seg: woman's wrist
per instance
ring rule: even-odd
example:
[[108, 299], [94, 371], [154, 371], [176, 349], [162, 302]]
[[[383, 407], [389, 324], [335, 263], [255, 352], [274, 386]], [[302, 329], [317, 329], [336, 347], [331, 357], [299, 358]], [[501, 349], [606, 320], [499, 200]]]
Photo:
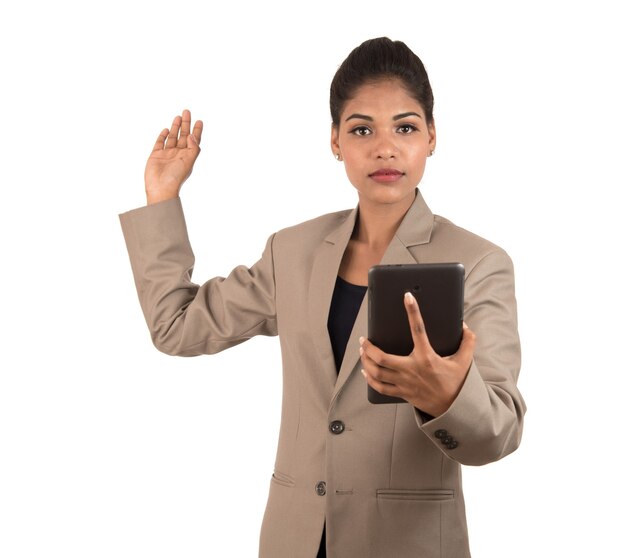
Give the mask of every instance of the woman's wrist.
[[164, 201], [177, 198], [179, 194], [168, 194], [146, 193], [147, 205], [150, 205]]

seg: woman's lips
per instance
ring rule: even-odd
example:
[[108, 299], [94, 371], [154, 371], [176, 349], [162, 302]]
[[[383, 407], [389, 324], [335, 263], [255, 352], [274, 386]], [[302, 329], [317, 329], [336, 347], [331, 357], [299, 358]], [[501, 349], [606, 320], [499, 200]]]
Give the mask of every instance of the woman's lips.
[[394, 182], [400, 179], [404, 174], [404, 173], [396, 169], [390, 168], [380, 169], [370, 174], [369, 177], [378, 182], [383, 182], [385, 183]]

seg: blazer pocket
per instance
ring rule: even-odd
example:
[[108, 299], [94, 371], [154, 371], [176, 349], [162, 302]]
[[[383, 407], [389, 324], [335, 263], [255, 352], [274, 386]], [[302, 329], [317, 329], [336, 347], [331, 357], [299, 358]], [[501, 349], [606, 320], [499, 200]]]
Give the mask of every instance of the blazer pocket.
[[272, 482], [276, 483], [282, 486], [291, 487], [295, 486], [295, 479], [290, 476], [275, 470], [272, 476]]
[[378, 499], [391, 500], [427, 501], [445, 501], [454, 499], [454, 489], [378, 489], [376, 492]]

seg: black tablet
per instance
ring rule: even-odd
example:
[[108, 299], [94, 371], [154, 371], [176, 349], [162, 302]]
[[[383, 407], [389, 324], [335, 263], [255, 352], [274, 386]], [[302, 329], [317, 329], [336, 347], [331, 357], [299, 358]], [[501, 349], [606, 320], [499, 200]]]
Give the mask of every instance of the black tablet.
[[[404, 302], [404, 294], [409, 290], [417, 299], [431, 346], [441, 357], [456, 353], [461, 340], [463, 327], [464, 281], [464, 266], [459, 263], [430, 263], [422, 264], [378, 265], [370, 268], [368, 276], [368, 339], [385, 352], [405, 356], [413, 351], [413, 342]], [[368, 385], [368, 400], [372, 403], [405, 403], [403, 399], [382, 395]]]

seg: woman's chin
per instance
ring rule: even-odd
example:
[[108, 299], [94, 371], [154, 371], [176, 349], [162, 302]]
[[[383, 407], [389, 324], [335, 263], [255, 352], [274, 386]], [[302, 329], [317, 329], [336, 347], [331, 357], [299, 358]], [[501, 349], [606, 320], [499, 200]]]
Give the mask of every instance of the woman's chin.
[[408, 188], [399, 188], [391, 186], [383, 186], [379, 187], [362, 189], [357, 188], [360, 202], [365, 203], [379, 205], [393, 205], [405, 202], [412, 202], [415, 196], [416, 187]]

